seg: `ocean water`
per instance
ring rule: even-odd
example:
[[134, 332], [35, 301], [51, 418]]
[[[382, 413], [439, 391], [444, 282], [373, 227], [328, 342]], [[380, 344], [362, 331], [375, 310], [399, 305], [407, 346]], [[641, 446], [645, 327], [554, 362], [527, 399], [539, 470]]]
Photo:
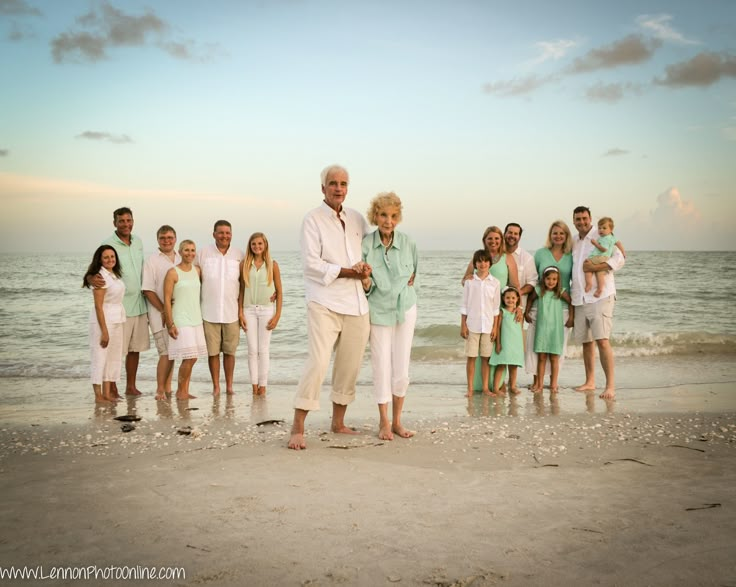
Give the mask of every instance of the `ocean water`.
[[[688, 364], [697, 372], [697, 382], [710, 378], [715, 382], [733, 381], [736, 355], [736, 315], [734, 311], [736, 272], [736, 252], [630, 252], [624, 269], [616, 275], [618, 294], [612, 341], [617, 359], [619, 382], [626, 373], [626, 364], [636, 365], [641, 373], [653, 369], [648, 385], [656, 385], [656, 371], [677, 368], [688, 374]], [[2, 383], [9, 378], [84, 379], [89, 373], [87, 323], [92, 303], [92, 292], [79, 286], [92, 254], [61, 254], [0, 255], [0, 401], [7, 386]], [[460, 279], [470, 257], [467, 251], [433, 251], [420, 253], [418, 319], [412, 354], [411, 378], [413, 383], [443, 386], [464, 384], [463, 342], [459, 335]], [[274, 253], [281, 267], [285, 298], [282, 318], [272, 338], [270, 385], [291, 385], [297, 383], [306, 355], [306, 315], [299, 252]], [[154, 348], [140, 356], [139, 387], [150, 392], [155, 380], [156, 353]], [[246, 338], [242, 333], [236, 366], [236, 385], [249, 390]], [[205, 361], [199, 361], [192, 372], [194, 382], [210, 381]], [[371, 378], [368, 352], [358, 384], [370, 384]], [[581, 363], [579, 359], [566, 361], [560, 378], [564, 384], [567, 366]], [[580, 348], [570, 344], [568, 358], [580, 357]]]

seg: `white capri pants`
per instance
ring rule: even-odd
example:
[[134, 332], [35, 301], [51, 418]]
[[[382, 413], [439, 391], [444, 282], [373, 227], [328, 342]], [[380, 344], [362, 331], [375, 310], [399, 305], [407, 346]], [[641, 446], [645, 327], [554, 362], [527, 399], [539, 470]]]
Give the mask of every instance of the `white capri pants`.
[[104, 382], [119, 382], [121, 375], [121, 368], [123, 352], [123, 323], [107, 324], [109, 339], [108, 345], [105, 349], [100, 346], [101, 329], [99, 323], [95, 320], [89, 323], [89, 339], [91, 364], [90, 375], [92, 385], [100, 385]]
[[[526, 373], [536, 376], [538, 361], [537, 355], [534, 351], [534, 342], [537, 311], [536, 304], [530, 311], [530, 316], [532, 320], [526, 332], [526, 342], [524, 351], [525, 359], [525, 369]], [[559, 367], [562, 367], [567, 350], [569, 334], [572, 329], [568, 328], [564, 328], [564, 340], [562, 353], [559, 358]], [[563, 324], [566, 323], [569, 317], [569, 309], [567, 305], [563, 305]], [[551, 375], [551, 362], [547, 360], [545, 371], [545, 375]]]
[[271, 305], [251, 305], [243, 307], [247, 328], [246, 332], [248, 351], [248, 366], [252, 385], [267, 386], [270, 361], [270, 343], [272, 331], [265, 328], [275, 312], [275, 307]]
[[417, 315], [417, 309], [415, 304], [406, 312], [404, 322], [390, 326], [386, 326], [371, 324], [370, 337], [371, 360], [372, 362], [374, 395], [378, 404], [383, 404], [392, 401], [392, 395], [399, 397], [405, 397], [409, 384], [409, 369], [411, 350]]

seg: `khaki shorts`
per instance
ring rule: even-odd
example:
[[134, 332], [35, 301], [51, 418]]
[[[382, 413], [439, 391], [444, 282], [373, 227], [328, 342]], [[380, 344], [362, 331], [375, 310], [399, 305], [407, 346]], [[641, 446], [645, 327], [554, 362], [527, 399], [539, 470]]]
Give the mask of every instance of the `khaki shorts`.
[[469, 332], [467, 339], [465, 341], [465, 357], [491, 357], [492, 345], [490, 333], [477, 333]]
[[168, 355], [169, 339], [168, 330], [164, 329], [160, 331], [153, 334], [155, 345], [158, 352], [159, 356], [163, 356]]
[[150, 349], [150, 338], [147, 313], [141, 315], [127, 318], [123, 326], [123, 343], [122, 341], [123, 356], [130, 352], [141, 352]]
[[[610, 260], [611, 256], [601, 255], [597, 255], [595, 256], [589, 258], [589, 259], [593, 264], [597, 264], [606, 263]], [[608, 273], [610, 269], [606, 269], [599, 271], [601, 272]]]
[[216, 356], [222, 353], [235, 356], [240, 336], [240, 325], [238, 321], [230, 323], [212, 323], [203, 321], [208, 356]]
[[594, 303], [590, 303], [574, 307], [575, 313], [573, 333], [576, 344], [581, 344], [606, 339], [610, 339], [615, 301], [615, 297], [613, 295]]

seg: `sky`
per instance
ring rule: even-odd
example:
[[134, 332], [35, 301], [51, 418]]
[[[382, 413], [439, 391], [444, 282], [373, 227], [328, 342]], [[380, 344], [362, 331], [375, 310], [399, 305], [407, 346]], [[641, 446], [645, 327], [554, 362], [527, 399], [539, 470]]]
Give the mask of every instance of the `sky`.
[[615, 234], [629, 250], [736, 250], [736, 23], [734, 0], [541, 1], [449, 0], [256, 0], [109, 0], [0, 0], [0, 251], [5, 252], [91, 252], [113, 231], [112, 210], [127, 205], [134, 211], [135, 229], [149, 252], [154, 250], [156, 228], [171, 223], [181, 238], [210, 244], [213, 223], [222, 217], [233, 224], [234, 243], [243, 249], [251, 232], [264, 231], [274, 250], [296, 250], [303, 214], [321, 203], [320, 172], [328, 164], [339, 163], [351, 172], [347, 205], [364, 213], [373, 195], [391, 189], [401, 197], [404, 208], [401, 229], [413, 237], [421, 250], [475, 250], [486, 226], [518, 222], [525, 228], [521, 245], [532, 250], [542, 246], [550, 223], [560, 218], [571, 224], [573, 208], [581, 204], [615, 220]]

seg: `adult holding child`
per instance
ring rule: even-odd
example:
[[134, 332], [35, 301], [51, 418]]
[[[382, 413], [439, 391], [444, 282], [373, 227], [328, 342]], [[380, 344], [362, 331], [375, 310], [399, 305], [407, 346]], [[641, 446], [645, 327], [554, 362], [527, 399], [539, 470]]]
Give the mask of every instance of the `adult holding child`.
[[169, 360], [181, 360], [178, 374], [176, 400], [195, 399], [189, 392], [192, 369], [199, 356], [207, 356], [207, 350], [200, 302], [201, 280], [201, 272], [199, 267], [193, 264], [196, 256], [196, 244], [190, 240], [182, 240], [179, 249], [181, 262], [167, 272], [164, 284], [164, 313], [168, 334], [170, 338], [168, 348]]
[[[612, 254], [605, 263], [593, 264], [588, 258], [594, 246], [591, 241], [599, 236], [597, 228], [593, 227], [590, 209], [584, 206], [577, 206], [573, 213], [573, 223], [578, 232], [573, 238], [573, 266], [571, 296], [576, 318], [574, 331], [575, 341], [582, 345], [585, 371], [585, 382], [576, 388], [577, 391], [587, 392], [596, 390], [595, 375], [595, 350], [597, 346], [606, 381], [605, 389], [600, 397], [604, 399], [615, 399], [615, 388], [614, 357], [610, 339], [616, 295], [614, 272], [622, 268], [625, 262], [624, 255], [619, 247], [614, 247]], [[591, 271], [610, 271], [600, 292], [585, 292], [585, 274], [586, 268]]]
[[[409, 383], [409, 367], [412, 343], [417, 316], [417, 296], [414, 284], [418, 263], [417, 247], [410, 237], [395, 229], [402, 219], [402, 202], [394, 192], [382, 192], [373, 198], [366, 214], [369, 224], [377, 226], [377, 230], [362, 239], [362, 260], [372, 268], [371, 276], [361, 280], [368, 299], [370, 320], [370, 343], [373, 373], [374, 394], [379, 407], [379, 438], [383, 440], [393, 440], [395, 434], [403, 438], [410, 438], [416, 433], [402, 426], [401, 417], [405, 398]], [[388, 418], [388, 404], [390, 400], [392, 405], [392, 419]]]
[[123, 327], [126, 317], [123, 301], [126, 290], [116, 250], [110, 245], [101, 245], [95, 252], [92, 260], [84, 276], [82, 286], [90, 288], [90, 278], [99, 277], [103, 282], [102, 286], [93, 288], [94, 306], [89, 318], [89, 336], [91, 367], [91, 379], [96, 403], [111, 403], [117, 401], [112, 392], [112, 384], [120, 379], [123, 343]]
[[278, 324], [282, 310], [283, 295], [279, 264], [271, 258], [267, 238], [262, 232], [255, 232], [249, 239], [245, 258], [241, 264], [241, 275], [239, 299], [239, 317], [240, 325], [246, 333], [248, 348], [248, 366], [254, 395], [265, 395], [267, 386], [270, 361], [270, 344], [271, 334]]
[[[556, 220], [550, 226], [545, 245], [535, 252], [534, 261], [538, 275], [541, 276], [546, 268], [555, 267], [558, 271], [561, 291], [570, 295], [573, 265], [572, 248], [572, 234], [567, 224], [561, 220]], [[525, 350], [525, 371], [535, 377], [531, 389], [541, 388], [541, 382], [537, 382], [538, 357], [534, 350], [534, 342], [536, 334], [536, 325], [537, 309], [532, 303], [527, 309], [526, 318], [529, 325]], [[562, 309], [562, 320], [566, 328], [564, 332], [563, 349], [559, 355], [558, 364], [561, 368], [567, 347], [568, 333], [574, 322], [570, 320], [570, 306], [564, 305]]]

